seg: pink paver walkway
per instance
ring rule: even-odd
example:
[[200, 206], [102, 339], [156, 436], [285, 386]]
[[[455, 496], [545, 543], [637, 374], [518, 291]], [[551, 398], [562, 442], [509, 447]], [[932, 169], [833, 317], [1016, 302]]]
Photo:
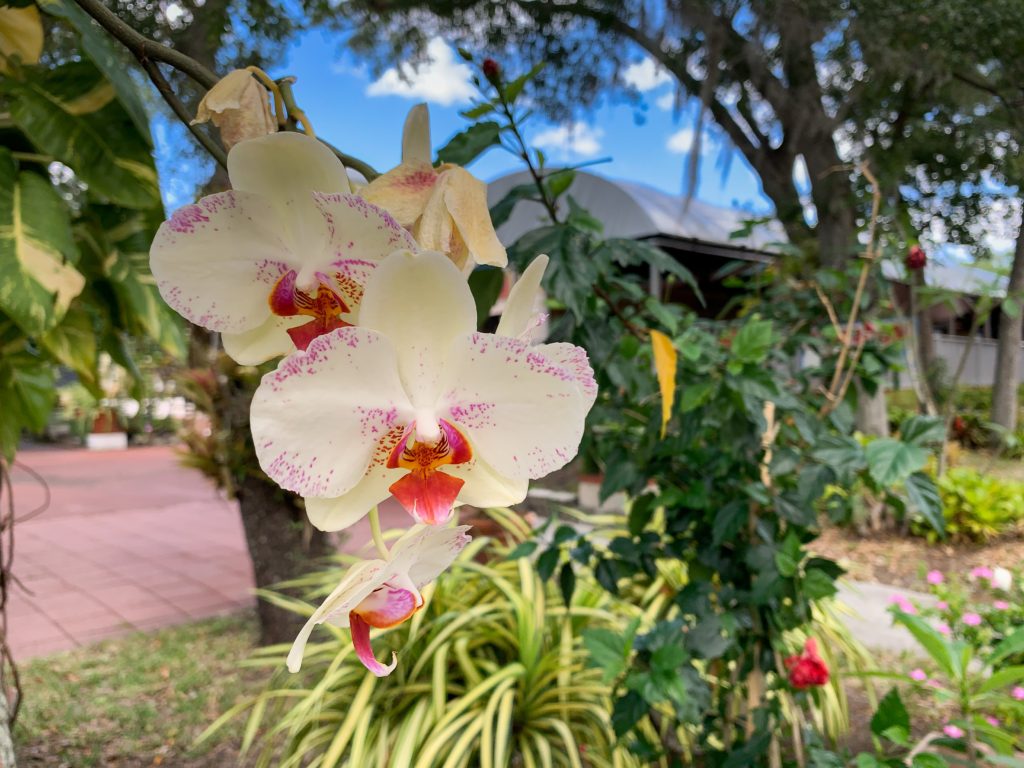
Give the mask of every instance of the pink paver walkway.
[[[13, 588], [8, 611], [9, 640], [16, 660], [48, 654], [130, 631], [150, 629], [237, 610], [253, 604], [251, 567], [236, 505], [224, 499], [200, 473], [180, 467], [172, 448], [156, 447], [113, 452], [90, 452], [83, 450], [30, 450], [21, 452], [17, 459], [45, 477], [53, 496], [48, 511], [16, 525], [14, 573], [25, 589]], [[42, 500], [43, 492], [28, 474], [16, 467], [12, 473], [17, 514], [25, 515]]]

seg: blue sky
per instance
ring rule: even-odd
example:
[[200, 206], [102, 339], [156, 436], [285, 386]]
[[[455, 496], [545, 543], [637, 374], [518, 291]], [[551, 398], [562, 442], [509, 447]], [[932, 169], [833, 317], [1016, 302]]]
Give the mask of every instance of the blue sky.
[[[402, 123], [409, 107], [423, 100], [430, 104], [435, 149], [468, 123], [457, 113], [468, 106], [474, 89], [469, 81], [470, 69], [445, 42], [437, 38], [430, 43], [431, 64], [412, 74], [412, 83], [403, 82], [396, 71], [388, 71], [378, 78], [338, 45], [338, 36], [316, 30], [303, 34], [288, 50], [286, 61], [270, 70], [271, 76], [296, 75], [295, 93], [319, 134], [342, 149], [383, 171], [398, 163]], [[543, 148], [552, 164], [611, 158], [592, 170], [609, 176], [640, 182], [673, 193], [683, 192], [685, 163], [693, 132], [693, 112], [685, 110], [678, 119], [673, 115], [674, 87], [669, 77], [638, 57], [638, 63], [624, 72], [624, 76], [644, 92], [646, 112], [626, 104], [605, 104], [585, 120], [573, 125], [552, 125], [536, 117], [529, 125], [527, 138]], [[697, 197], [708, 202], [763, 214], [773, 210], [744, 159], [712, 129], [704, 136]], [[167, 202], [171, 208], [191, 201], [198, 169], [180, 164], [176, 158], [164, 157], [161, 164]], [[476, 176], [488, 181], [521, 167], [510, 154], [493, 149], [470, 167]], [[156, 126], [157, 142], [166, 146], [167, 126]]]

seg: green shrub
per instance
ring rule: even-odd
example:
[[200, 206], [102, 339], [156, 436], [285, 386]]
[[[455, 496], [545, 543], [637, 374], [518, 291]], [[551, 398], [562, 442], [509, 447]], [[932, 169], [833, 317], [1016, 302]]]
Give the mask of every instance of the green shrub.
[[[982, 541], [1006, 532], [1017, 525], [1024, 517], [1024, 483], [1012, 481], [981, 473], [971, 468], [955, 468], [950, 470], [938, 481], [947, 531], [954, 538]], [[935, 535], [922, 525], [914, 530], [930, 537]]]
[[[619, 604], [612, 614], [607, 593], [582, 577], [576, 585], [571, 606], [567, 610], [556, 587], [545, 588], [528, 559], [504, 560], [507, 550], [494, 546], [501, 559], [482, 564], [474, 560], [487, 547], [487, 539], [477, 539], [432, 587], [424, 590], [425, 605], [412, 619], [393, 629], [381, 631], [373, 643], [382, 658], [393, 648], [401, 654], [401, 664], [388, 678], [375, 678], [356, 658], [347, 632], [323, 624], [307, 647], [301, 674], [289, 675], [282, 664], [287, 649], [279, 646], [261, 650], [250, 664], [275, 670], [269, 689], [236, 705], [209, 728], [204, 738], [237, 716], [249, 712], [243, 750], [257, 746], [257, 766], [317, 766], [455, 768], [462, 766], [583, 766], [627, 768], [641, 764], [615, 745], [610, 720], [610, 690], [599, 669], [591, 665], [581, 637], [585, 629], [614, 628], [621, 631], [641, 610]], [[291, 584], [306, 586], [316, 604], [336, 585], [341, 571], [333, 567]], [[307, 616], [314, 606], [275, 595], [264, 596]]]

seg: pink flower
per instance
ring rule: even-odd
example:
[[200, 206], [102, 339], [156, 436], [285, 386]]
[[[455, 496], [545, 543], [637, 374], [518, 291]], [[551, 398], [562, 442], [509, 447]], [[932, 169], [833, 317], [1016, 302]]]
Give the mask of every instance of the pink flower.
[[988, 724], [994, 727], [1000, 727], [1000, 720], [993, 716], [987, 716], [985, 719]]
[[910, 614], [916, 614], [916, 607], [902, 594], [897, 593], [890, 596], [890, 603], [897, 606], [902, 612]]
[[941, 611], [946, 611], [949, 607], [948, 602], [944, 601], [938, 601], [936, 605], [937, 609]]
[[981, 616], [976, 613], [969, 612], [964, 614], [962, 618], [963, 623], [968, 626], [977, 626], [981, 624], [982, 620]]
[[926, 579], [928, 584], [933, 585], [938, 585], [944, 583], [944, 577], [942, 572], [938, 570], [930, 570], [927, 574]]
[[950, 738], [961, 738], [966, 734], [963, 730], [955, 725], [952, 724], [948, 724], [943, 727], [943, 732]]
[[927, 675], [921, 668], [916, 668], [909, 673], [910, 678], [918, 682], [921, 682], [927, 679]]
[[926, 684], [928, 686], [934, 688], [941, 688], [941, 682], [936, 679], [929, 679]]
[[996, 600], [993, 604], [994, 608], [1001, 611], [1004, 610], [1008, 610], [1010, 607], [1009, 603], [1003, 600]]
[[1020, 686], [1015, 686], [1012, 690], [1011, 695], [1014, 699], [1020, 701], [1024, 701], [1024, 687]]
[[948, 637], [951, 633], [951, 627], [947, 623], [941, 622], [936, 626], [936, 630], [942, 634]]
[[976, 579], [984, 579], [988, 580], [992, 579], [994, 574], [992, 570], [985, 566], [979, 566], [971, 570], [970, 573], [971, 578]]

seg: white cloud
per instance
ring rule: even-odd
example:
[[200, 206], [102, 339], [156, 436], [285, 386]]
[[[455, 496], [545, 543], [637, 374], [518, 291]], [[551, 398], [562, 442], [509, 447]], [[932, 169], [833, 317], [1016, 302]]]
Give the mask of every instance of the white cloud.
[[665, 145], [669, 151], [678, 154], [685, 154], [690, 151], [693, 143], [695, 134], [693, 128], [684, 128], [670, 135]]
[[435, 37], [429, 41], [427, 49], [427, 61], [415, 68], [408, 61], [385, 71], [380, 78], [367, 87], [367, 96], [395, 95], [413, 99], [420, 99], [446, 106], [467, 102], [476, 91], [470, 82], [472, 71], [468, 65], [456, 59], [454, 52], [441, 38]]
[[669, 91], [657, 97], [656, 102], [656, 106], [661, 109], [667, 111], [674, 109], [676, 101], [676, 93], [673, 91]]
[[647, 58], [642, 61], [630, 65], [623, 70], [622, 77], [625, 83], [643, 92], [649, 91], [667, 83], [671, 82], [672, 78], [665, 69], [658, 65], [651, 59]]
[[550, 128], [539, 133], [534, 139], [534, 144], [539, 147], [550, 150], [556, 150], [566, 155], [574, 155], [584, 157], [594, 156], [601, 151], [601, 139], [604, 133], [602, 129], [592, 127], [580, 120], [572, 124]]

